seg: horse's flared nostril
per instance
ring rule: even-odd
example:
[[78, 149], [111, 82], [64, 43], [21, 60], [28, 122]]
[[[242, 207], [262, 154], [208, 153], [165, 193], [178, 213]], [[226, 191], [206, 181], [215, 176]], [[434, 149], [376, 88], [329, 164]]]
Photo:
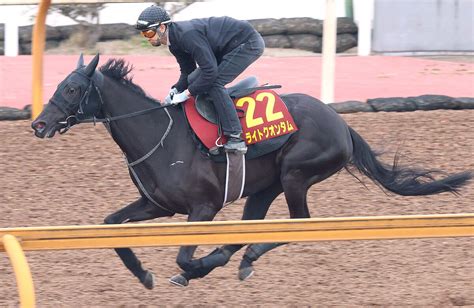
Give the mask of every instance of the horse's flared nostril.
[[36, 136], [40, 138], [43, 138], [44, 136], [44, 132], [46, 128], [46, 123], [43, 121], [34, 121], [31, 126], [34, 131]]
[[46, 127], [46, 123], [42, 121], [36, 121], [32, 123], [32, 127], [35, 131], [40, 132]]

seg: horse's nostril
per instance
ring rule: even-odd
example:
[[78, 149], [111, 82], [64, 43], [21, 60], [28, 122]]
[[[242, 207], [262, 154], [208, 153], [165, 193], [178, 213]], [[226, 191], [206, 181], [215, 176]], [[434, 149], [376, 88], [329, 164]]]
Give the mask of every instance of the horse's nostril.
[[39, 132], [40, 132], [45, 129], [46, 124], [45, 122], [39, 121], [32, 124], [33, 129]]

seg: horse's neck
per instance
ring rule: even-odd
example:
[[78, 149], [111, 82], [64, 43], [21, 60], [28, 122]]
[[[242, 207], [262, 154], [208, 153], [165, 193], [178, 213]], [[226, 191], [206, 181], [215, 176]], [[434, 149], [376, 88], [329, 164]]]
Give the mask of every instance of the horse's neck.
[[[110, 123], [110, 132], [112, 137], [126, 155], [130, 162], [140, 158], [146, 154], [157, 144], [158, 144], [169, 128], [171, 120], [176, 113], [175, 108], [169, 108], [168, 113], [163, 109], [155, 110], [145, 114], [115, 121]], [[102, 111], [106, 117], [111, 117], [123, 115], [143, 110], [149, 109], [155, 106], [147, 99], [141, 95], [113, 81], [107, 80], [103, 88], [108, 90], [102, 92], [104, 103]], [[175, 122], [171, 129], [177, 129]], [[158, 153], [153, 155], [160, 155]]]

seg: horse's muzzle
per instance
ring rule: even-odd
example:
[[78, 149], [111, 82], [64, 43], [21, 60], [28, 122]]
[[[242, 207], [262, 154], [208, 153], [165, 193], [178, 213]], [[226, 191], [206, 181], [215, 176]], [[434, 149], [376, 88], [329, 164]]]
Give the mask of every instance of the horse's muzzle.
[[48, 125], [47, 122], [40, 120], [35, 120], [32, 124], [31, 126], [35, 133], [35, 136], [39, 138], [52, 138], [58, 130], [62, 129], [64, 125], [59, 123], [55, 123], [51, 125]]
[[49, 103], [45, 107], [39, 116], [32, 122], [31, 126], [35, 133], [35, 136], [39, 138], [52, 138], [57, 131], [67, 126], [64, 122], [66, 117], [62, 111], [57, 108], [54, 104]]
[[44, 138], [45, 136], [46, 124], [45, 122], [36, 120], [36, 121], [33, 122], [31, 126], [35, 133], [35, 136], [40, 138]]

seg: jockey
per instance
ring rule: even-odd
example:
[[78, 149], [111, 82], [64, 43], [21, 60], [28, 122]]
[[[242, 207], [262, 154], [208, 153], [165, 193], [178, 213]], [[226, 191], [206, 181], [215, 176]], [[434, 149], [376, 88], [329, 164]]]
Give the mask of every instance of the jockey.
[[242, 21], [227, 17], [214, 17], [184, 21], [172, 22], [167, 12], [159, 6], [154, 5], [145, 9], [139, 16], [136, 27], [149, 42], [153, 46], [167, 45], [179, 64], [181, 73], [178, 81], [170, 90], [164, 102], [178, 104], [185, 101], [191, 96], [208, 93], [213, 101], [222, 125], [223, 133], [227, 137], [228, 141], [224, 146], [225, 151], [246, 153], [247, 149], [245, 142], [242, 138], [242, 128], [234, 105], [224, 86], [232, 81], [263, 54], [265, 45], [262, 36], [246, 21]]

